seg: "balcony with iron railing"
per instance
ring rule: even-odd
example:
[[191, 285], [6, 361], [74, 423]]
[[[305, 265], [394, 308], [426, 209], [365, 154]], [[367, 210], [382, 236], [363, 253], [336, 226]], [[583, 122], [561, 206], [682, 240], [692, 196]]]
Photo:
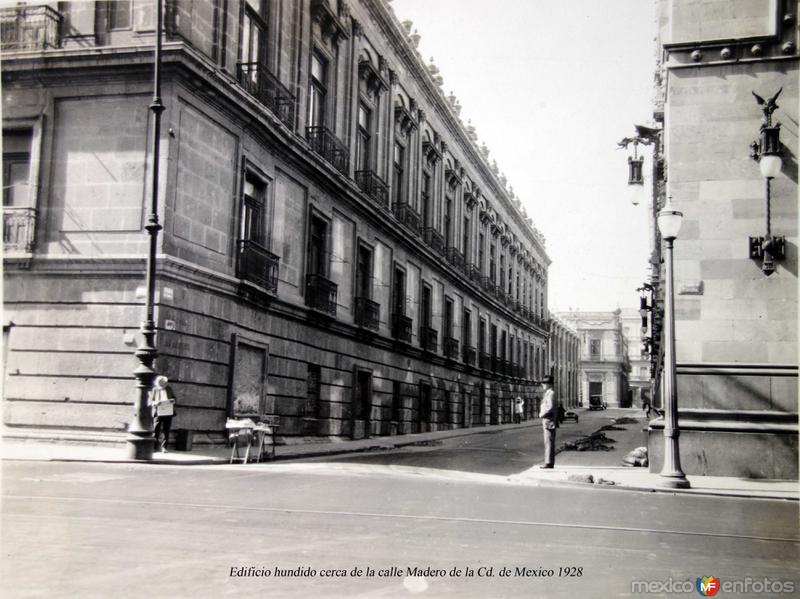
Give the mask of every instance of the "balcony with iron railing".
[[512, 363], [508, 360], [500, 360], [500, 365], [498, 373], [508, 377], [512, 376]]
[[453, 360], [458, 360], [459, 356], [459, 340], [455, 338], [451, 337], [445, 337], [444, 342], [444, 354], [446, 358]]
[[431, 352], [436, 352], [438, 348], [438, 331], [428, 326], [422, 326], [420, 329], [421, 345], [424, 350]]
[[360, 327], [372, 330], [377, 332], [379, 330], [380, 308], [379, 304], [365, 297], [355, 297], [355, 322]]
[[413, 319], [402, 314], [394, 314], [393, 317], [392, 329], [393, 335], [397, 340], [407, 343], [411, 343], [412, 339], [412, 335]]
[[33, 250], [35, 238], [36, 209], [28, 207], [3, 207], [3, 245], [5, 254], [30, 254]]
[[423, 227], [421, 230], [423, 241], [439, 254], [444, 254], [444, 236], [434, 227]]
[[321, 156], [335, 168], [344, 175], [348, 175], [349, 171], [349, 152], [347, 146], [336, 137], [327, 127], [321, 126], [306, 127], [306, 137], [314, 152]]
[[273, 294], [277, 293], [277, 287], [280, 258], [273, 254], [254, 241], [248, 240], [239, 240], [236, 270], [238, 277], [256, 284]]
[[59, 12], [46, 5], [24, 5], [20, 4], [16, 6], [0, 8], [0, 51], [31, 50], [41, 50], [60, 47], [60, 28], [63, 17]]
[[464, 363], [470, 366], [475, 366], [476, 362], [477, 352], [475, 347], [465, 346], [463, 349], [463, 359]]
[[481, 288], [490, 294], [495, 294], [495, 284], [493, 278], [485, 276], [481, 276], [479, 280], [479, 284]]
[[404, 202], [402, 203], [392, 203], [392, 210], [396, 219], [418, 234], [420, 233], [421, 216], [419, 214], [410, 204]]
[[445, 252], [445, 256], [448, 262], [452, 265], [459, 270], [463, 271], [466, 265], [465, 262], [464, 254], [460, 252], [457, 248], [453, 247], [447, 247]]
[[336, 316], [337, 296], [338, 286], [334, 283], [326, 278], [318, 274], [308, 274], [306, 280], [306, 303], [309, 307], [327, 314], [331, 316]]
[[296, 98], [265, 65], [257, 63], [238, 63], [238, 76], [239, 82], [246, 91], [255, 97], [275, 114], [288, 129], [294, 130]]
[[355, 180], [361, 191], [369, 197], [380, 206], [386, 209], [389, 209], [389, 189], [386, 183], [371, 170], [360, 170], [355, 172]]
[[484, 370], [492, 370], [493, 360], [491, 354], [484, 352], [479, 352], [479, 367]]

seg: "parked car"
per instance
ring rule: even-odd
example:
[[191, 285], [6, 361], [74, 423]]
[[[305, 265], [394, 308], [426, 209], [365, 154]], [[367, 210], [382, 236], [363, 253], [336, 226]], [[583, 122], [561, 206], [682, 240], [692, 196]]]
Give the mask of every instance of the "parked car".
[[589, 409], [592, 410], [598, 409], [599, 410], [606, 410], [607, 406], [606, 402], [603, 401], [601, 396], [593, 396], [589, 398]]
[[578, 415], [575, 411], [570, 410], [565, 412], [563, 416], [562, 421], [563, 422], [567, 420], [573, 420], [577, 424], [579, 420], [579, 416]]

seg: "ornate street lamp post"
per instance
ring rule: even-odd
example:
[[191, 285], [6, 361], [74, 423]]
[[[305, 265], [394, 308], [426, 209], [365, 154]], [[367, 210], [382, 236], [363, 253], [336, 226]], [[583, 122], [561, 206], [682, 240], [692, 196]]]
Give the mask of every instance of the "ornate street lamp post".
[[128, 431], [127, 442], [128, 457], [137, 460], [151, 460], [153, 451], [153, 421], [148, 400], [156, 373], [153, 366], [157, 353], [155, 340], [156, 330], [154, 319], [156, 257], [158, 233], [162, 228], [158, 221], [158, 200], [161, 114], [164, 109], [160, 95], [160, 83], [162, 32], [163, 23], [162, 0], [155, 0], [156, 8], [156, 33], [154, 63], [154, 95], [149, 108], [153, 114], [153, 155], [150, 214], [145, 228], [149, 235], [149, 249], [146, 266], [146, 302], [145, 317], [140, 326], [141, 337], [135, 354], [140, 363], [134, 372], [137, 390], [134, 402], [134, 415]]
[[679, 448], [679, 427], [678, 423], [675, 345], [674, 297], [673, 278], [673, 243], [680, 230], [683, 214], [672, 207], [671, 197], [657, 216], [658, 227], [666, 246], [666, 255], [665, 259], [666, 275], [664, 333], [664, 355], [663, 390], [665, 417], [664, 432], [665, 445], [664, 450], [664, 460], [661, 475], [664, 486], [675, 488], [689, 488], [690, 484], [681, 468]]

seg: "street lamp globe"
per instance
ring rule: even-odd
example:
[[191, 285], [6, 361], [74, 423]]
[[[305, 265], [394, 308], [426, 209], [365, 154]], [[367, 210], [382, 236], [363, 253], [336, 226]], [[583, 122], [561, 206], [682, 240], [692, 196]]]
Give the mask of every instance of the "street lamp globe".
[[628, 188], [628, 197], [630, 201], [633, 206], [637, 206], [641, 203], [644, 192], [644, 187], [642, 183], [629, 183]]
[[664, 240], [674, 240], [678, 235], [682, 223], [683, 213], [674, 209], [671, 198], [668, 198], [666, 205], [659, 212], [657, 217], [658, 227]]
[[780, 156], [773, 154], [765, 154], [760, 157], [759, 165], [762, 176], [766, 178], [774, 178], [780, 173], [782, 166], [782, 160]]

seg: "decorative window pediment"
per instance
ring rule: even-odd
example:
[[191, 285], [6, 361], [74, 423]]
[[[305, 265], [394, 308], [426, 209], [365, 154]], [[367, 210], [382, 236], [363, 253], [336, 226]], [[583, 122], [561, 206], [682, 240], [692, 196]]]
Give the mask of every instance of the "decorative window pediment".
[[397, 127], [402, 133], [406, 137], [418, 128], [418, 124], [411, 111], [401, 104], [395, 104], [395, 122]]
[[448, 185], [451, 190], [455, 190], [458, 186], [462, 184], [462, 178], [459, 169], [455, 168], [448, 168], [445, 172], [446, 180]]
[[425, 140], [422, 145], [423, 153], [428, 163], [435, 164], [439, 162], [442, 158], [442, 154], [434, 142], [429, 141]]
[[388, 84], [383, 78], [379, 69], [375, 67], [369, 59], [364, 58], [359, 61], [358, 73], [360, 79], [365, 83], [368, 93], [377, 96], [388, 89]]
[[464, 194], [464, 199], [466, 203], [468, 209], [472, 209], [478, 202], [477, 197], [471, 190], [466, 190]]
[[343, 39], [349, 38], [350, 34], [344, 24], [349, 14], [349, 8], [344, 0], [338, 0], [339, 14], [335, 13], [330, 4], [330, 0], [311, 0], [311, 13], [314, 20], [319, 23], [322, 31], [323, 37], [331, 40], [335, 43], [339, 43]]

